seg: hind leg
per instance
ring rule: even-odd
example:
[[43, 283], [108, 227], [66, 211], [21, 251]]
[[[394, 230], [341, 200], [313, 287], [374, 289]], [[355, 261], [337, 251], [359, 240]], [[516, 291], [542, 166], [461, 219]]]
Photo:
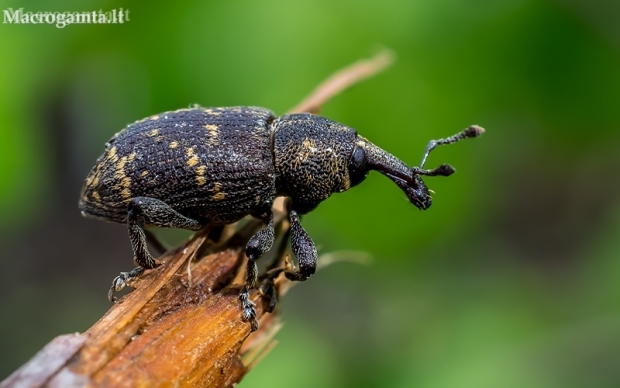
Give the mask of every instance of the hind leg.
[[200, 222], [184, 216], [177, 212], [164, 202], [155, 198], [145, 197], [136, 197], [131, 200], [128, 206], [128, 214], [127, 221], [130, 240], [132, 246], [134, 263], [139, 266], [128, 272], [123, 272], [113, 280], [113, 284], [108, 293], [108, 298], [113, 302], [117, 300], [113, 292], [122, 290], [128, 282], [143, 273], [145, 269], [153, 269], [161, 264], [151, 256], [147, 248], [147, 238], [144, 228], [145, 225], [150, 225], [167, 228], [174, 228], [194, 230], [201, 230], [205, 225]]

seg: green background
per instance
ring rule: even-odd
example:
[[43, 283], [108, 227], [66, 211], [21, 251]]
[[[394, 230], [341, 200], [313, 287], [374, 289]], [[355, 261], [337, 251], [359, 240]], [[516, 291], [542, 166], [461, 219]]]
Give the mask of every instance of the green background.
[[132, 267], [126, 227], [82, 218], [76, 208], [81, 183], [109, 137], [129, 123], [152, 114], [199, 104], [205, 106], [254, 105], [268, 107], [280, 115], [296, 104], [331, 72], [389, 46], [398, 58], [389, 70], [337, 96], [324, 107], [323, 115], [356, 128], [365, 137], [412, 165], [418, 164], [427, 141], [452, 134], [473, 123], [488, 128], [484, 137], [435, 150], [427, 166], [450, 162], [459, 172], [451, 177], [425, 179], [436, 194], [431, 209], [419, 212], [392, 182], [375, 173], [356, 189], [332, 197], [302, 221], [322, 254], [345, 249], [372, 253], [371, 264], [336, 263], [292, 290], [281, 303], [284, 327], [278, 335], [279, 344], [244, 380], [241, 387], [617, 387], [620, 383], [620, 110], [620, 2], [565, 0], [305, 1], [191, 1], [124, 3], [117, 1], [0, 2], [2, 9], [24, 7], [26, 11], [89, 11], [128, 7], [131, 21], [121, 25], [0, 25], [0, 378], [5, 377], [56, 335], [85, 330], [109, 307], [105, 294], [113, 276]]

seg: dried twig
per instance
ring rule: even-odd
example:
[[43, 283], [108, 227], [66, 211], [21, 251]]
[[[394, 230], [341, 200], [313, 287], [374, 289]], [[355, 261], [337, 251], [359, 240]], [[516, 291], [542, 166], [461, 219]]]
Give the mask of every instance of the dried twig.
[[317, 114], [325, 103], [339, 93], [364, 79], [372, 76], [380, 72], [390, 65], [394, 59], [394, 55], [392, 51], [388, 50], [383, 50], [372, 58], [359, 61], [335, 73], [318, 86], [308, 97], [290, 111], [290, 113], [300, 113], [304, 112]]
[[[230, 225], [222, 234], [223, 242], [216, 244], [206, 238], [206, 231], [199, 233], [183, 246], [167, 253], [161, 259], [166, 263], [159, 268], [147, 272], [133, 283], [136, 289], [124, 297], [85, 333], [59, 336], [53, 340], [29, 361], [0, 384], [0, 388], [17, 387], [86, 387], [186, 386], [231, 387], [276, 344], [272, 339], [280, 326], [276, 314], [264, 314], [265, 305], [259, 293], [253, 293], [252, 298], [256, 305], [261, 328], [250, 336], [250, 325], [242, 321], [238, 298], [239, 289], [232, 286], [244, 259], [244, 246], [250, 236], [263, 226], [257, 221], [250, 221], [236, 231]], [[372, 59], [359, 62], [336, 73], [316, 89], [312, 95], [290, 112], [317, 112], [326, 101], [349, 86], [382, 70], [391, 60], [390, 52], [383, 52]], [[279, 198], [274, 204], [277, 225], [282, 233], [288, 228], [283, 199]], [[276, 288], [281, 296], [290, 285], [284, 277], [276, 279]]]

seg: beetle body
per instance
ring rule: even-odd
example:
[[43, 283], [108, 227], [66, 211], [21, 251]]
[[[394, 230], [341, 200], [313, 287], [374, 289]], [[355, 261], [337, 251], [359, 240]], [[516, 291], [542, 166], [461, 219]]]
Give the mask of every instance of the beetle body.
[[430, 194], [420, 176], [450, 175], [455, 171], [449, 165], [442, 165], [432, 170], [422, 169], [426, 156], [438, 145], [453, 143], [464, 138], [477, 136], [484, 131], [479, 127], [473, 126], [454, 136], [429, 143], [421, 167], [409, 167], [400, 160], [358, 135], [354, 129], [322, 117], [310, 114], [293, 114], [277, 117], [268, 109], [251, 107], [209, 108], [196, 107], [158, 114], [131, 124], [112, 138], [85, 181], [79, 203], [83, 215], [116, 222], [127, 223], [135, 261], [138, 267], [115, 278], [108, 297], [114, 301], [113, 292], [122, 289], [128, 280], [161, 264], [148, 253], [144, 226], [170, 227], [198, 230], [208, 225], [226, 225], [249, 215], [265, 221], [266, 227], [251, 238], [246, 247], [247, 264], [246, 283], [240, 294], [244, 320], [250, 320], [254, 331], [257, 327], [254, 305], [249, 299], [249, 291], [257, 286], [257, 260], [272, 247], [274, 236], [274, 223], [271, 207], [276, 196], [285, 196], [291, 198], [289, 213], [292, 251], [298, 262], [297, 270], [281, 269], [290, 280], [305, 280], [315, 272], [317, 253], [314, 244], [300, 224], [300, 216], [312, 210], [333, 193], [345, 191], [363, 181], [371, 170], [379, 171], [397, 184], [416, 207], [426, 210], [431, 204]]
[[205, 224], [209, 223], [220, 225], [232, 223], [255, 211], [271, 204], [275, 197], [275, 169], [272, 160], [270, 124], [275, 118], [269, 110], [257, 108], [234, 108], [230, 109], [185, 109], [153, 116], [130, 125], [111, 139], [106, 145], [106, 149], [86, 179], [80, 204], [81, 210], [87, 215], [123, 223], [127, 221], [127, 209], [129, 201], [135, 197], [148, 197], [162, 200], [181, 214]]
[[351, 187], [348, 166], [357, 135], [354, 130], [321, 117], [308, 114], [285, 115], [277, 119], [268, 109], [249, 107], [184, 109], [160, 114], [136, 122], [114, 136], [106, 145], [106, 150], [89, 174], [84, 185], [79, 206], [84, 215], [122, 223], [127, 222], [127, 205], [133, 197], [149, 197], [163, 200], [179, 213], [202, 222], [217, 225], [229, 224], [271, 205], [276, 196], [288, 196], [296, 199], [301, 215], [311, 210], [334, 192], [342, 192]]

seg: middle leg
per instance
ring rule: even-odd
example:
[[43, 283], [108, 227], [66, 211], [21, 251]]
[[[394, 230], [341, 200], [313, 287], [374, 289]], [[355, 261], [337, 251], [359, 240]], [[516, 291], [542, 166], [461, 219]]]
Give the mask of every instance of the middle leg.
[[262, 220], [267, 226], [263, 229], [257, 232], [249, 241], [246, 247], [246, 255], [248, 259], [246, 270], [246, 282], [239, 295], [239, 299], [243, 309], [243, 320], [251, 322], [251, 330], [254, 331], [258, 329], [258, 324], [256, 316], [255, 304], [249, 299], [249, 291], [257, 287], [258, 271], [257, 260], [263, 255], [270, 250], [273, 244], [275, 235], [274, 226], [274, 217], [271, 208], [265, 208], [261, 213], [251, 214], [256, 218]]

